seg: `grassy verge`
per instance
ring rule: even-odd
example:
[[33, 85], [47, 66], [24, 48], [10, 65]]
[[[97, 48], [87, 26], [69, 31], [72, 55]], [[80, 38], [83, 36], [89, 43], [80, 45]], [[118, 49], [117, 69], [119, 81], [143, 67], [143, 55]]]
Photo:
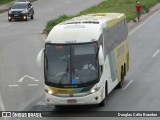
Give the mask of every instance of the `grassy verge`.
[[2, 5], [12, 1], [15, 1], [13, 0], [0, 0], [0, 5]]
[[[115, 12], [122, 13], [126, 14], [127, 18], [127, 21], [129, 21], [133, 20], [136, 16], [136, 12], [135, 8], [136, 2], [138, 0], [104, 0], [104, 1], [97, 5], [82, 11], [78, 14], [74, 16], [70, 16], [64, 15], [60, 16], [56, 19], [54, 19], [48, 22], [45, 29], [45, 32], [48, 34], [53, 27], [57, 24], [61, 22], [69, 19], [73, 17], [82, 15], [92, 13], [98, 13]], [[149, 12], [149, 8], [156, 4], [156, 3], [160, 2], [160, 0], [140, 0], [141, 5], [142, 3], [143, 8], [142, 12], [144, 13]]]

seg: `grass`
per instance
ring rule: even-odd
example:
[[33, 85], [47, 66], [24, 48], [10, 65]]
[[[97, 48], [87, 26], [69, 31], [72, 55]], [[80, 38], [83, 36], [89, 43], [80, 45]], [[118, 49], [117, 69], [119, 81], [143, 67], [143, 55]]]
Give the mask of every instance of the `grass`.
[[[72, 18], [73, 17], [87, 14], [94, 13], [98, 13], [115, 12], [122, 13], [126, 14], [127, 18], [127, 20], [128, 22], [134, 19], [135, 19], [136, 15], [136, 11], [135, 9], [136, 1], [138, 0], [104, 0], [104, 1], [97, 5], [82, 11], [78, 14], [74, 16], [70, 16], [64, 15], [60, 16], [57, 18], [49, 21], [46, 26], [45, 28], [45, 32], [48, 34], [53, 27], [59, 23]], [[142, 12], [144, 13], [149, 12], [149, 8], [153, 6], [159, 2], [160, 2], [160, 0], [140, 0], [141, 5], [142, 3], [143, 8]]]
[[70, 19], [74, 16], [61, 15], [63, 16], [60, 16], [56, 19], [52, 20], [48, 22], [45, 30], [48, 34], [50, 31], [53, 27], [53, 26], [57, 25], [57, 24], [69, 19]]
[[12, 1], [15, 1], [13, 0], [0, 0], [0, 5], [2, 5]]

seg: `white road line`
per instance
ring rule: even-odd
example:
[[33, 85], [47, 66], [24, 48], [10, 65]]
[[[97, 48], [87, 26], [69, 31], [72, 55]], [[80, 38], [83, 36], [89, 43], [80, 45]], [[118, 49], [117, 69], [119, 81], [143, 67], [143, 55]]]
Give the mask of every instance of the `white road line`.
[[160, 50], [157, 50], [152, 57], [155, 57], [160, 51]]
[[38, 84], [28, 84], [28, 86], [38, 86]]
[[10, 87], [18, 87], [20, 85], [7, 85]]
[[49, 9], [49, 11], [51, 11], [55, 9], [56, 8], [53, 8]]
[[34, 79], [36, 80], [33, 81], [38, 82], [39, 80]]
[[5, 111], [5, 108], [2, 100], [1, 93], [0, 94], [0, 107], [1, 111]]
[[24, 75], [21, 79], [20, 77], [20, 81], [19, 79], [18, 82], [23, 82], [23, 80], [25, 76]]
[[123, 89], [124, 90], [126, 90], [133, 81], [132, 79]]
[[134, 32], [140, 28], [149, 21], [156, 15], [157, 15], [159, 11], [156, 12], [151, 16], [144, 22], [137, 27], [133, 30], [129, 32], [129, 35], [133, 34]]
[[36, 79], [30, 76], [26, 75], [25, 75], [25, 77], [27, 77], [33, 80]]
[[30, 76], [26, 75], [24, 76], [21, 78], [19, 78], [21, 79], [17, 81], [20, 82], [24, 82], [22, 81], [26, 78], [28, 78], [36, 82], [40, 81]]

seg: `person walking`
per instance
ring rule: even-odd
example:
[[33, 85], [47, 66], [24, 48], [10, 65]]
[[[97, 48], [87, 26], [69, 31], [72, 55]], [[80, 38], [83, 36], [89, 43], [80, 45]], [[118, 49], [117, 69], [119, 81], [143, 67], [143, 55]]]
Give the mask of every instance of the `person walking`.
[[137, 1], [136, 6], [137, 16], [139, 22], [140, 18], [142, 7], [139, 1]]

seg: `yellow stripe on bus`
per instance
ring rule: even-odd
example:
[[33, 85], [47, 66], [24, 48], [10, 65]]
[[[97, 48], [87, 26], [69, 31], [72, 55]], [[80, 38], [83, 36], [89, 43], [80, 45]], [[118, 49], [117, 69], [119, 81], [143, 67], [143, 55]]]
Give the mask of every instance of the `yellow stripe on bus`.
[[126, 16], [124, 15], [120, 16], [119, 18], [115, 18], [108, 21], [107, 20], [107, 24], [109, 27], [110, 29], [112, 27], [122, 20], [126, 18]]
[[48, 86], [52, 91], [53, 89], [53, 92], [57, 94], [57, 93], [60, 94], [67, 94], [72, 93], [73, 89], [71, 88], [65, 89], [67, 88], [57, 88], [49, 86]]

